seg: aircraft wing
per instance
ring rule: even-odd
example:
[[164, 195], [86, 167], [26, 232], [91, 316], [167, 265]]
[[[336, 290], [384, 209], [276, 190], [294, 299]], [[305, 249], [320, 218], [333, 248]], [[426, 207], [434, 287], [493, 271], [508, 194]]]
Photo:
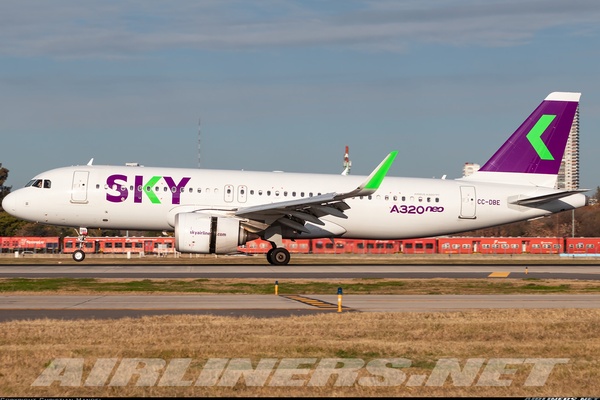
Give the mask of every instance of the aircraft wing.
[[343, 200], [349, 198], [359, 196], [367, 196], [373, 194], [379, 187], [397, 155], [397, 151], [392, 151], [375, 169], [363, 183], [353, 190], [342, 193], [333, 192], [311, 197], [240, 208], [234, 213], [236, 217], [255, 221], [255, 224], [249, 223], [246, 227], [254, 227], [254, 231], [260, 231], [273, 224], [281, 224], [302, 232], [310, 232], [303, 226], [307, 221], [319, 225], [325, 225], [319, 218], [329, 215], [341, 218], [348, 218], [343, 212], [350, 208]]

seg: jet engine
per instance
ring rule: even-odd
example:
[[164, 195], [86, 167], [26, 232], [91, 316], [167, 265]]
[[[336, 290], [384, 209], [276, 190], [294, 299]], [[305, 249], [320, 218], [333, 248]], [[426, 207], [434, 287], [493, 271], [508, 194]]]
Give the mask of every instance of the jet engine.
[[222, 217], [215, 216], [199, 213], [180, 213], [175, 216], [175, 240], [176, 250], [185, 253], [222, 254], [233, 253], [237, 251], [238, 245], [245, 244], [248, 239], [248, 233], [244, 228], [240, 226], [240, 221], [234, 218]]

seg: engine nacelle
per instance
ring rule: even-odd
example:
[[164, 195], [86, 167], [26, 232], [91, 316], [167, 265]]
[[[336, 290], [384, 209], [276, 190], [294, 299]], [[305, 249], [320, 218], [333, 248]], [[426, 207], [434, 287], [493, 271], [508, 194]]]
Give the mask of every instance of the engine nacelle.
[[224, 254], [236, 252], [238, 245], [245, 244], [248, 239], [247, 231], [240, 226], [240, 221], [234, 218], [220, 217], [199, 213], [180, 213], [175, 216], [175, 242], [176, 250], [185, 253]]

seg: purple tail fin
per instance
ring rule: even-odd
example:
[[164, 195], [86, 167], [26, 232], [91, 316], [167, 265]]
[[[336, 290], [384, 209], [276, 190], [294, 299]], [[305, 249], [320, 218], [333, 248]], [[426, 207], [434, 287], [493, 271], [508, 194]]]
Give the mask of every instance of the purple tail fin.
[[557, 174], [559, 170], [579, 101], [581, 93], [555, 92], [547, 96], [544, 100], [502, 146], [483, 166], [479, 171], [496, 172], [506, 172], [540, 174]]

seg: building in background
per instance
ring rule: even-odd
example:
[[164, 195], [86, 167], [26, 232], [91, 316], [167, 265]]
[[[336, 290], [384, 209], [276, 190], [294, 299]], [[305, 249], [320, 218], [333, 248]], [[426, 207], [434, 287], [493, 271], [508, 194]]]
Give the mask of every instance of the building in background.
[[557, 189], [573, 190], [579, 188], [579, 108], [577, 108], [572, 125], [568, 141], [566, 146], [558, 176], [557, 185]]
[[479, 170], [480, 166], [479, 164], [473, 163], [465, 163], [463, 167], [463, 173], [462, 171], [463, 177], [469, 176], [478, 170]]

